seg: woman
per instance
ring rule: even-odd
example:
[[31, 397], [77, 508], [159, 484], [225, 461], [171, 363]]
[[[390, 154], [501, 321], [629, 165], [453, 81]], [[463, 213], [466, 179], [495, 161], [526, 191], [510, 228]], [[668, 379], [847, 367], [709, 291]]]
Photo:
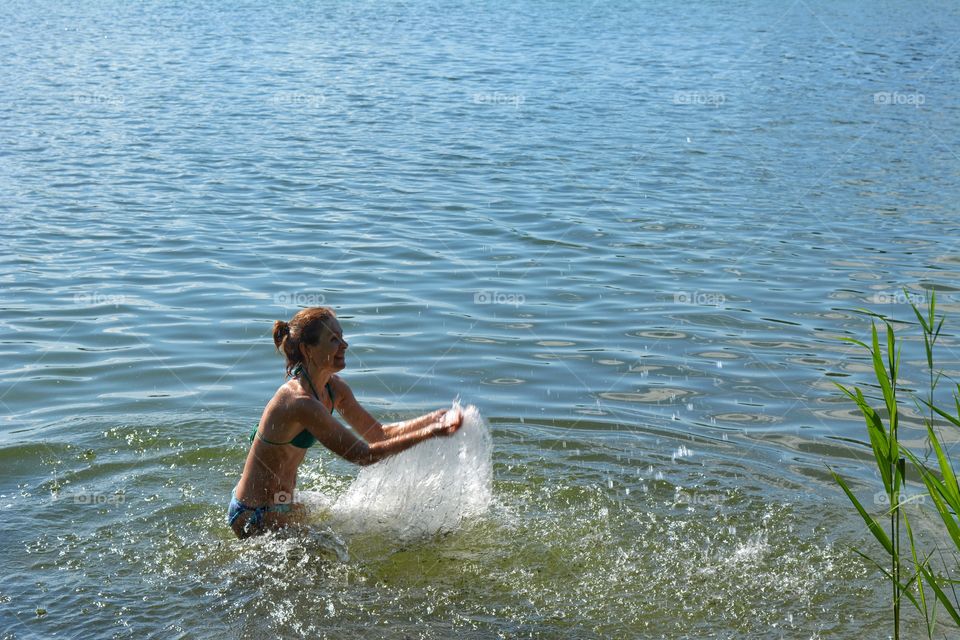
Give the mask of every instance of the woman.
[[[251, 444], [241, 478], [234, 490], [228, 513], [228, 522], [237, 536], [241, 538], [284, 526], [302, 519], [302, 505], [292, 502], [299, 467], [309, 447], [317, 442], [354, 464], [369, 465], [435, 436], [452, 435], [463, 425], [460, 409], [448, 411], [442, 409], [405, 422], [382, 425], [358, 403], [347, 383], [335, 374], [344, 368], [347, 345], [333, 310], [324, 306], [301, 310], [288, 322], [276, 321], [272, 335], [277, 349], [285, 356], [287, 375], [292, 378], [279, 388], [264, 410], [257, 428], [251, 436]], [[335, 409], [354, 430], [349, 430], [331, 416]]]

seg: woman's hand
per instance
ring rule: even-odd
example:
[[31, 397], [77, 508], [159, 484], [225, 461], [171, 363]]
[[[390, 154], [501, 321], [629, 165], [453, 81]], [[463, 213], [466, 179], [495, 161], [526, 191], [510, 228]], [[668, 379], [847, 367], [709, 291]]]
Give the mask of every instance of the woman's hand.
[[453, 434], [462, 427], [463, 421], [463, 417], [462, 412], [459, 407], [445, 411], [439, 421], [439, 426], [437, 430], [438, 435], [448, 436]]

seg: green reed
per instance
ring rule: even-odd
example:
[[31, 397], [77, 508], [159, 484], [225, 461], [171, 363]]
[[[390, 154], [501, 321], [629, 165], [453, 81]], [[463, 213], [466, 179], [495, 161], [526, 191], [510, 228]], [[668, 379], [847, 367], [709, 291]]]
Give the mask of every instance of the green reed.
[[[883, 395], [883, 408], [875, 409], [857, 386], [851, 389], [837, 383], [843, 393], [856, 403], [865, 420], [873, 454], [890, 508], [884, 515], [887, 519], [886, 528], [866, 510], [843, 479], [831, 470], [832, 474], [885, 552], [888, 563], [884, 566], [859, 550], [855, 551], [880, 569], [892, 586], [893, 637], [900, 639], [901, 601], [904, 595], [924, 617], [928, 638], [933, 638], [938, 602], [960, 628], [960, 601], [955, 586], [960, 582], [935, 570], [930, 561], [936, 552], [945, 567], [947, 556], [960, 567], [960, 491], [955, 468], [943, 445], [943, 437], [934, 421], [938, 415], [951, 427], [960, 428], [960, 383], [953, 395], [956, 416], [934, 404], [934, 392], [943, 374], [935, 371], [934, 351], [944, 323], [944, 317], [937, 318], [935, 292], [931, 292], [931, 299], [925, 313], [909, 298], [911, 306], [923, 332], [928, 378], [926, 398], [913, 397], [924, 418], [930, 449], [936, 453], [936, 466], [930, 466], [914, 452], [899, 442], [899, 400], [897, 386], [901, 352], [893, 327], [885, 317], [871, 312], [865, 313], [883, 321], [886, 331], [885, 349], [881, 347], [876, 321], [872, 323], [872, 339], [869, 345], [854, 339], [844, 339], [863, 348], [870, 354], [874, 374]], [[911, 500], [901, 501], [901, 493], [907, 481], [907, 461], [921, 480], [950, 542], [947, 548], [921, 548], [904, 507]], [[901, 525], [906, 534], [909, 556], [904, 557]], [[880, 412], [886, 409], [886, 423]]]

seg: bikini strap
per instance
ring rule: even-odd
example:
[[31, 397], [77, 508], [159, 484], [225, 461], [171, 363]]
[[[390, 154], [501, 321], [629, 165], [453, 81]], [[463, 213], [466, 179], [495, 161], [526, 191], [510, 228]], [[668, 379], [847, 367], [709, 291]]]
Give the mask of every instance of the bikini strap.
[[[311, 379], [306, 370], [302, 366], [298, 365], [294, 370], [294, 375], [298, 375], [302, 374], [305, 379], [306, 379], [311, 390], [316, 399], [323, 404], [313, 384]], [[329, 392], [329, 383], [327, 386]], [[331, 396], [331, 401], [333, 400]]]
[[[297, 376], [301, 375], [306, 379], [311, 390], [316, 399], [322, 404], [322, 401], [319, 397], [319, 395], [314, 387], [311, 379], [301, 364], [297, 364], [295, 368], [291, 371], [292, 375]], [[335, 397], [329, 381], [325, 386], [332, 404], [332, 408], [335, 409]]]
[[320, 401], [319, 395], [314, 387], [311, 379], [307, 373], [306, 370], [301, 367], [298, 373], [303, 375], [303, 376], [307, 381], [312, 392], [317, 400]]

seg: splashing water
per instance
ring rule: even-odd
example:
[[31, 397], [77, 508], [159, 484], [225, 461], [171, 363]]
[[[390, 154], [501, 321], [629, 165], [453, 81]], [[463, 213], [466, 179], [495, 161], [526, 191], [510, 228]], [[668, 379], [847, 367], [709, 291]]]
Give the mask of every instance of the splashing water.
[[384, 530], [408, 539], [454, 530], [464, 518], [480, 515], [488, 509], [492, 498], [492, 445], [488, 426], [476, 406], [469, 405], [463, 411], [463, 425], [454, 436], [433, 438], [404, 452], [362, 469], [348, 490], [335, 501], [330, 511], [335, 529], [345, 533]]

